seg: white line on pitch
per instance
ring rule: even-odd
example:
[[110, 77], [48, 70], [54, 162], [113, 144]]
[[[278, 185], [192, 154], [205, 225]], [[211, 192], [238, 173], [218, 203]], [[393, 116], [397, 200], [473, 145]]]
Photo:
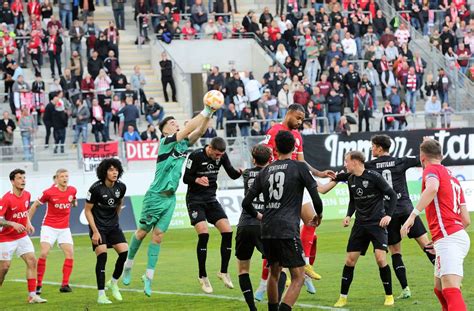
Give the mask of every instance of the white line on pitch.
[[[158, 291], [151, 291], [155, 294], [166, 295], [182, 296], [201, 297], [207, 297], [219, 299], [228, 300], [244, 301], [243, 298], [221, 295], [210, 294], [198, 293], [184, 293], [180, 292]], [[297, 303], [297, 306], [305, 308], [316, 308], [326, 310], [349, 311], [348, 309], [336, 308], [325, 306], [316, 305], [301, 303]], [[96, 286], [77, 284], [70, 284], [71, 287], [74, 287], [88, 289], [96, 289]], [[127, 292], [132, 292], [143, 293], [143, 289], [124, 288], [120, 288], [120, 291]], [[43, 284], [60, 286], [62, 283], [55, 282], [43, 281]], [[22, 279], [11, 279], [10, 282], [17, 282], [26, 283], [26, 280]]]

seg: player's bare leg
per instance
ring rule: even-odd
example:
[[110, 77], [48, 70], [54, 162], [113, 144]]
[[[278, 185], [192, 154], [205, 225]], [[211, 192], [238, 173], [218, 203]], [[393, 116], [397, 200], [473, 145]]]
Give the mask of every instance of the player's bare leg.
[[130, 285], [131, 281], [131, 270], [133, 266], [135, 256], [137, 252], [140, 247], [142, 242], [148, 233], [148, 232], [142, 229], [143, 228], [138, 228], [133, 234], [130, 242], [128, 255], [124, 265], [124, 270], [122, 279], [122, 283], [126, 286]]
[[37, 261], [34, 253], [26, 253], [21, 256], [26, 265], [26, 276], [28, 288], [29, 295], [28, 302], [31, 303], [44, 303], [48, 300], [43, 299], [38, 295], [36, 295], [36, 287], [37, 265]]
[[249, 274], [250, 268], [250, 260], [237, 260], [238, 268], [239, 280], [239, 284], [243, 295], [248, 306], [250, 311], [256, 311], [257, 309], [255, 305], [252, 285]]
[[305, 272], [304, 267], [299, 267], [295, 268], [291, 268], [289, 269], [291, 276], [292, 281], [284, 297], [280, 306], [280, 310], [291, 310], [291, 308], [296, 302], [298, 298], [302, 288], [304, 281]]
[[11, 263], [11, 261], [7, 260], [4, 260], [0, 261], [0, 287], [2, 286], [5, 279], [5, 277], [9, 270]]
[[198, 280], [200, 284], [203, 291], [209, 294], [213, 292], [213, 289], [207, 276], [206, 266], [207, 252], [207, 246], [209, 238], [208, 227], [206, 221], [201, 221], [194, 226], [196, 231], [198, 235], [197, 252], [198, 263], [199, 269], [199, 276]]
[[377, 264], [379, 268], [380, 277], [384, 288], [385, 294], [385, 299], [384, 306], [390, 306], [394, 304], [394, 299], [393, 295], [392, 290], [391, 271], [386, 259], [386, 250], [375, 249], [375, 257]]
[[119, 243], [112, 246], [118, 255], [112, 277], [106, 284], [106, 288], [112, 290], [112, 295], [116, 300], [121, 301], [123, 300], [118, 285], [118, 280], [121, 276], [123, 272], [124, 264], [126, 260], [128, 253], [128, 243]]
[[221, 234], [221, 243], [220, 247], [221, 259], [221, 265], [220, 272], [217, 273], [218, 278], [223, 281], [224, 285], [229, 289], [233, 289], [234, 287], [229, 275], [228, 270], [228, 265], [231, 257], [232, 243], [232, 229], [229, 222], [227, 218], [224, 218], [217, 221], [215, 225]]
[[159, 256], [161, 243], [163, 238], [164, 234], [159, 228], [155, 227], [152, 232], [151, 240], [148, 249], [148, 251], [147, 258], [148, 256], [146, 274], [142, 276], [142, 280], [144, 284], [144, 293], [150, 298], [152, 291], [151, 287], [155, 269]]
[[345, 267], [344, 265], [341, 281], [341, 287], [340, 296], [338, 300], [334, 306], [337, 307], [342, 307], [347, 304], [347, 300], [349, 289], [353, 279], [353, 275], [356, 264], [361, 253], [359, 252], [348, 252], [346, 256]]
[[36, 295], [40, 295], [42, 291], [42, 283], [46, 268], [46, 260], [48, 255], [51, 248], [51, 245], [47, 242], [41, 242], [40, 245], [40, 256], [37, 263], [37, 278]]
[[311, 221], [316, 213], [312, 204], [313, 203], [307, 203], [303, 204], [301, 211], [301, 218], [304, 224], [301, 229], [301, 240], [304, 253], [305, 265], [305, 274], [311, 278], [316, 280], [320, 280], [321, 276], [315, 272], [312, 265], [310, 265], [309, 258], [310, 258], [312, 245], [314, 241], [314, 237], [316, 228], [313, 226], [305, 225]]
[[450, 310], [463, 311], [467, 310], [460, 288], [463, 277], [456, 275], [452, 274], [442, 275], [441, 279], [435, 277], [435, 293], [439, 300], [441, 304], [444, 311]]
[[69, 285], [69, 281], [71, 273], [72, 273], [74, 260], [74, 253], [73, 244], [65, 243], [61, 243], [59, 246], [62, 250], [64, 254], [65, 258], [62, 271], [63, 273], [63, 277], [61, 285], [61, 288], [58, 290], [63, 293], [67, 293], [72, 292], [72, 290]]
[[279, 296], [278, 285], [280, 276], [282, 269], [282, 267], [277, 263], [275, 263], [269, 266], [269, 276], [267, 284], [268, 311], [276, 310], [278, 310], [279, 300]]

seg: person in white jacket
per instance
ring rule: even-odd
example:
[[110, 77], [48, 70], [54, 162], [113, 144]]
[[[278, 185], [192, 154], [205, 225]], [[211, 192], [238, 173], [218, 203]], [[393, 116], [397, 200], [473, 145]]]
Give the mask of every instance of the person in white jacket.
[[288, 83], [284, 83], [282, 88], [278, 93], [278, 97], [277, 95], [278, 100], [279, 110], [279, 118], [281, 119], [285, 118], [286, 112], [287, 114], [288, 107], [294, 103], [294, 93], [290, 91]]
[[356, 42], [351, 36], [350, 32], [346, 31], [344, 39], [341, 40], [342, 48], [343, 46], [343, 51], [346, 56], [348, 60], [356, 59], [357, 57], [357, 46]]
[[259, 82], [254, 78], [252, 73], [245, 73], [245, 77], [242, 78], [243, 84], [244, 82], [245, 92], [250, 102], [251, 110], [253, 116], [257, 116], [258, 114], [258, 102], [261, 97], [261, 92], [260, 90], [262, 86], [260, 82]]

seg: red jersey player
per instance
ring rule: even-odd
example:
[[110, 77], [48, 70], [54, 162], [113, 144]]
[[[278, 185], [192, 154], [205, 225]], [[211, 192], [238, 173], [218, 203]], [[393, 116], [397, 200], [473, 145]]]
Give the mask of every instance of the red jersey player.
[[25, 261], [26, 265], [27, 282], [29, 295], [28, 300], [29, 303], [43, 303], [47, 301], [35, 293], [36, 282], [36, 260], [34, 252], [34, 247], [27, 233], [34, 233], [34, 229], [29, 221], [28, 211], [30, 204], [30, 193], [25, 190], [25, 171], [20, 169], [15, 169], [8, 175], [12, 185], [12, 190], [4, 195], [0, 200], [0, 288], [9, 269], [12, 257], [14, 253]]
[[69, 175], [67, 169], [57, 169], [55, 176], [55, 183], [50, 188], [46, 189], [38, 199], [33, 204], [30, 210], [30, 218], [32, 219], [38, 207], [43, 204], [47, 204], [47, 210], [42, 224], [40, 237], [41, 253], [38, 262], [37, 272], [38, 274], [37, 278], [38, 282], [36, 290], [37, 295], [41, 294], [43, 277], [45, 272], [47, 255], [56, 242], [63, 251], [65, 258], [63, 265], [63, 277], [60, 292], [65, 293], [72, 291], [69, 285], [69, 280], [73, 266], [73, 240], [69, 226], [70, 212], [70, 208], [76, 205], [76, 188], [68, 185]]
[[[288, 111], [282, 123], [274, 125], [268, 131], [264, 142], [268, 147], [272, 149], [273, 159], [277, 159], [278, 156], [275, 144], [275, 138], [279, 131], [291, 131], [295, 139], [295, 148], [291, 159], [305, 162], [303, 151], [303, 142], [302, 137], [298, 130], [302, 125], [305, 115], [305, 111], [302, 105], [296, 104], [289, 105]], [[322, 277], [314, 271], [309, 258], [315, 258], [316, 237], [315, 234], [315, 227], [310, 225], [304, 224], [301, 231], [301, 239], [306, 263], [305, 270], [306, 275], [313, 279], [319, 279]], [[301, 215], [303, 221], [308, 222], [314, 218], [315, 212], [309, 194], [305, 190]], [[266, 288], [266, 281], [268, 277], [268, 271], [265, 267], [266, 263], [264, 260], [264, 270], [262, 273], [262, 280], [259, 287], [256, 292], [255, 298], [260, 301]], [[322, 178], [328, 177], [335, 178], [334, 172], [329, 170], [322, 172], [312, 167], [308, 163], [308, 168], [313, 175]], [[312, 284], [306, 284], [312, 287]]]
[[427, 139], [420, 145], [420, 160], [423, 167], [422, 192], [419, 202], [401, 229], [401, 235], [406, 237], [415, 219], [426, 207], [426, 216], [436, 252], [435, 271], [434, 270], [435, 284], [434, 291], [442, 306], [442, 311], [453, 310], [460, 311], [467, 310], [460, 289], [463, 276], [463, 261], [469, 250], [470, 244], [469, 236], [464, 229], [469, 225], [470, 221], [464, 198], [463, 192], [459, 182], [441, 163], [443, 157], [440, 144], [432, 139]]

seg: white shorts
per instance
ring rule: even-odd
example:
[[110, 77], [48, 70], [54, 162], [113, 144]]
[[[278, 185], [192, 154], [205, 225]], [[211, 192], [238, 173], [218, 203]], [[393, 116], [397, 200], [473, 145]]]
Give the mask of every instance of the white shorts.
[[9, 261], [12, 259], [14, 252], [19, 257], [27, 253], [34, 253], [34, 247], [31, 240], [29, 236], [24, 237], [14, 241], [6, 242], [0, 242], [0, 260]]
[[460, 231], [440, 239], [434, 243], [434, 248], [436, 252], [436, 259], [434, 269], [434, 273], [435, 277], [440, 278], [445, 275], [453, 274], [463, 277], [463, 263], [464, 259], [468, 253], [470, 246], [470, 239], [465, 230], [460, 230]]
[[73, 245], [73, 241], [70, 229], [68, 228], [62, 229], [58, 229], [47, 226], [42, 226], [41, 231], [40, 238], [40, 242], [44, 242], [49, 243], [52, 247], [57, 241], [58, 245], [60, 244], [69, 244]]

